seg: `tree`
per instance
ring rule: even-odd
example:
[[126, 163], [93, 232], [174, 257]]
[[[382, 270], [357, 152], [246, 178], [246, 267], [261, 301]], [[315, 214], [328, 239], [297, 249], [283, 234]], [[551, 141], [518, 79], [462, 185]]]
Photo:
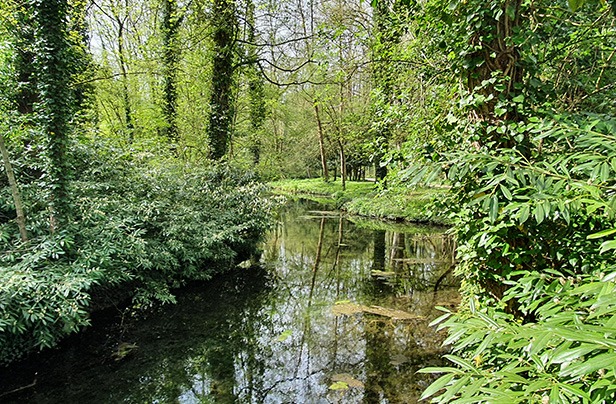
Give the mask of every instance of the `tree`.
[[165, 119], [165, 126], [163, 130], [165, 137], [176, 147], [179, 140], [179, 136], [177, 124], [177, 90], [176, 86], [179, 57], [179, 53], [178, 32], [182, 19], [179, 14], [176, 0], [162, 0], [162, 19], [161, 28], [163, 36], [163, 112]]
[[20, 192], [14, 173], [8, 152], [6, 148], [3, 134], [0, 134], [0, 152], [2, 156], [4, 167], [10, 186], [16, 213], [16, 221], [20, 234], [21, 240], [24, 242], [28, 241], [28, 233], [26, 227], [26, 218]]
[[52, 232], [65, 223], [70, 210], [68, 183], [70, 175], [70, 166], [68, 152], [69, 139], [71, 132], [71, 121], [74, 111], [74, 95], [71, 81], [74, 71], [73, 56], [68, 38], [68, 22], [69, 6], [67, 0], [33, 0], [33, 14], [35, 49], [35, 66], [37, 89], [40, 97], [35, 109], [40, 126], [45, 136], [45, 153], [47, 161], [46, 183], [50, 209], [50, 228]]
[[226, 155], [231, 139], [233, 119], [235, 113], [233, 96], [235, 73], [235, 51], [237, 27], [236, 6], [235, 0], [214, 0], [212, 12], [213, 46], [213, 70], [211, 80], [210, 109], [208, 130], [209, 158], [216, 160], [220, 160]]
[[253, 0], [247, 0], [245, 17], [246, 21], [246, 37], [248, 49], [246, 57], [248, 65], [247, 69], [248, 89], [250, 108], [249, 114], [250, 118], [250, 127], [251, 133], [249, 134], [250, 142], [249, 146], [254, 165], [258, 166], [261, 156], [261, 138], [267, 112], [265, 101], [265, 97], [264, 78], [258, 66], [258, 58], [257, 47], [254, 45], [257, 38], [255, 23], [255, 5]]

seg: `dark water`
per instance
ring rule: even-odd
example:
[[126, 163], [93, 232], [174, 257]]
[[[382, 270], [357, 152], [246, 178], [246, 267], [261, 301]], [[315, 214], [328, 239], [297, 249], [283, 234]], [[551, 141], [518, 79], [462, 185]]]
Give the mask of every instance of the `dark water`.
[[433, 306], [454, 304], [457, 297], [450, 276], [443, 276], [451, 266], [453, 246], [438, 228], [384, 225], [373, 222], [352, 223], [336, 212], [322, 212], [315, 206], [292, 202], [281, 214], [280, 223], [267, 238], [259, 266], [236, 270], [202, 285], [193, 285], [178, 293], [178, 304], [160, 309], [146, 318], [138, 318], [126, 312], [113, 311], [94, 319], [94, 327], [66, 341], [61, 348], [0, 371], [0, 402], [69, 403], [413, 403], [430, 381], [430, 376], [415, 373], [422, 367], [442, 364], [442, 337], [427, 323], [439, 314]]

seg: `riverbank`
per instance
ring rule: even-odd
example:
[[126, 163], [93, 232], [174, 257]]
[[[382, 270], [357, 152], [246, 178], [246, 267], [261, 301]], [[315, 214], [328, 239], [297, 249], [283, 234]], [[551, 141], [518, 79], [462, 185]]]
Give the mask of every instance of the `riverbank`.
[[269, 184], [275, 194], [295, 198], [301, 198], [315, 201], [333, 208], [344, 210], [352, 215], [389, 220], [402, 221], [414, 223], [430, 223], [440, 225], [449, 225], [447, 217], [430, 214], [430, 209], [433, 202], [443, 196], [447, 189], [440, 188], [424, 188], [385, 190], [381, 189], [374, 182], [366, 181], [347, 181], [343, 191], [341, 180], [326, 182], [319, 178], [315, 179], [294, 179], [274, 181]]
[[443, 228], [392, 223], [389, 229], [374, 229], [357, 224], [344, 214], [333, 213], [315, 203], [289, 200], [278, 212], [277, 224], [266, 234], [259, 266], [218, 273], [206, 282], [193, 282], [175, 292], [177, 304], [162, 306], [144, 316], [111, 310], [92, 317], [93, 326], [64, 340], [57, 349], [49, 350], [0, 371], [0, 403], [43, 402], [47, 403], [74, 402], [191, 403], [195, 402], [242, 403], [267, 402], [377, 402], [381, 396], [391, 402], [417, 402], [423, 389], [439, 376], [417, 373], [423, 367], [445, 366], [448, 349], [441, 344], [447, 335], [430, 326], [430, 322], [442, 314], [435, 306], [450, 307], [458, 303], [457, 281], [449, 272], [454, 252], [450, 237], [442, 234]]

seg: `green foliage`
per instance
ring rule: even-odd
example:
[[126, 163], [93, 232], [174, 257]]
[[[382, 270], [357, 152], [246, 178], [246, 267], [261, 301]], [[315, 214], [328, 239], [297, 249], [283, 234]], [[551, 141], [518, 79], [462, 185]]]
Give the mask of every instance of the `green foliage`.
[[[74, 144], [72, 148], [80, 177], [69, 184], [72, 197], [71, 216], [74, 220], [59, 232], [49, 235], [46, 208], [40, 201], [36, 179], [24, 187], [24, 202], [29, 213], [29, 229], [32, 239], [24, 244], [17, 239], [13, 222], [0, 224], [1, 244], [4, 253], [0, 258], [0, 302], [0, 319], [0, 362], [7, 362], [30, 350], [54, 345], [60, 338], [87, 325], [89, 305], [99, 305], [117, 290], [123, 291], [118, 298], [133, 298], [134, 303], [141, 307], [174, 300], [170, 290], [188, 281], [207, 279], [217, 272], [248, 256], [269, 224], [271, 203], [262, 197], [263, 186], [255, 182], [255, 177], [224, 165], [206, 169], [186, 165], [152, 167], [105, 145]], [[2, 188], [3, 209], [7, 209], [7, 190]]]
[[611, 402], [614, 398], [614, 370], [612, 364], [615, 357], [614, 306], [613, 296], [616, 256], [610, 251], [614, 248], [616, 192], [613, 158], [616, 141], [616, 121], [609, 116], [560, 116], [544, 120], [535, 119], [526, 124], [509, 124], [506, 130], [520, 130], [532, 134], [530, 155], [515, 148], [495, 148], [490, 143], [474, 152], [461, 152], [449, 155], [447, 175], [455, 191], [442, 205], [450, 207], [455, 223], [460, 263], [456, 271], [463, 277], [463, 289], [467, 309], [450, 317], [442, 326], [447, 328], [456, 354], [448, 357], [457, 367], [425, 370], [446, 373], [425, 392], [426, 397], [445, 389], [434, 401], [441, 402], [542, 402]]
[[[595, 11], [579, 2], [571, 5], [575, 13], [551, 2], [497, 1], [471, 1], [430, 2], [414, 6], [415, 20], [423, 23], [424, 47], [438, 54], [429, 61], [436, 66], [445, 54], [460, 82], [449, 104], [446, 98], [435, 104], [443, 121], [432, 130], [435, 137], [423, 151], [418, 142], [408, 141], [399, 154], [389, 153], [397, 168], [389, 182], [397, 187], [443, 181], [451, 186], [451, 194], [436, 205], [435, 211], [448, 211], [458, 243], [458, 274], [462, 279], [463, 303], [459, 313], [445, 315], [441, 326], [448, 329], [454, 353], [448, 357], [454, 367], [424, 370], [445, 374], [424, 392], [424, 398], [434, 396], [434, 402], [614, 402], [614, 347], [612, 290], [615, 267], [616, 189], [613, 160], [616, 130], [613, 84], [613, 21], [604, 2]], [[434, 95], [445, 80], [432, 84]], [[420, 110], [417, 120], [428, 121]]]
[[423, 373], [445, 373], [423, 393], [424, 398], [434, 395], [437, 402], [467, 402], [522, 403], [534, 402], [599, 403], [613, 402], [616, 398], [616, 373], [613, 365], [616, 358], [616, 283], [616, 272], [571, 277], [564, 273], [550, 270], [546, 272], [523, 272], [521, 277], [509, 282], [512, 287], [506, 292], [504, 301], [516, 299], [525, 315], [535, 317], [534, 321], [521, 324], [511, 315], [474, 300], [467, 315], [454, 315], [448, 312], [437, 321], [440, 327], [448, 327], [450, 336], [446, 342], [454, 344], [454, 354], [446, 356], [457, 368], [424, 368]]

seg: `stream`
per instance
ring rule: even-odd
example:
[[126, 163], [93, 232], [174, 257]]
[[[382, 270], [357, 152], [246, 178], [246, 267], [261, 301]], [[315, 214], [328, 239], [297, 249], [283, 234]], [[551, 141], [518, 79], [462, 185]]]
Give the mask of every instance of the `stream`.
[[454, 245], [442, 228], [405, 225], [347, 218], [342, 214], [312, 203], [290, 202], [281, 210], [278, 222], [266, 238], [258, 264], [246, 269], [238, 268], [204, 283], [190, 285], [177, 292], [177, 304], [164, 306], [144, 317], [138, 313], [113, 309], [93, 316], [93, 327], [64, 341], [59, 348], [42, 353], [0, 371], [0, 402], [19, 403], [413, 403], [435, 377], [415, 372], [423, 367], [443, 365], [442, 333], [429, 326], [430, 321], [441, 314], [434, 306], [454, 307], [458, 299], [456, 283], [451, 274]]

